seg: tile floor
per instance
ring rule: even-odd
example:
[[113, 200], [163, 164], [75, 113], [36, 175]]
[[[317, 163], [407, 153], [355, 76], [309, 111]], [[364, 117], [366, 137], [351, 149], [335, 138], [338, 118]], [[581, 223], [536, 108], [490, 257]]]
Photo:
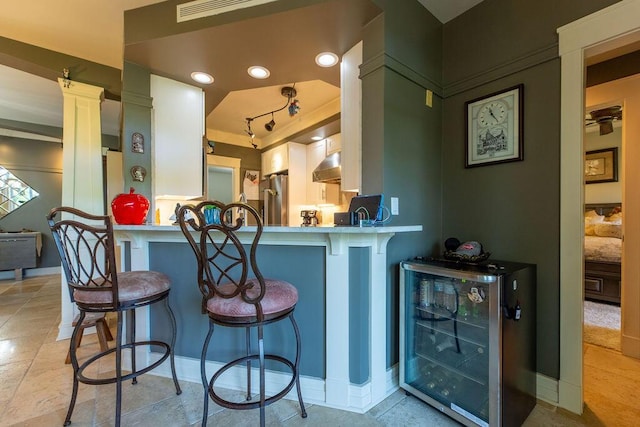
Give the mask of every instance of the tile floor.
[[[59, 426], [63, 423], [71, 390], [71, 366], [64, 364], [69, 340], [56, 341], [60, 298], [60, 277], [55, 275], [28, 278], [22, 281], [0, 280], [0, 426]], [[640, 382], [640, 361], [622, 356], [618, 353], [590, 345], [585, 345], [585, 414], [578, 416], [544, 403], [539, 403], [526, 421], [524, 426], [636, 426], [640, 417], [640, 394], [637, 386]], [[456, 422], [420, 401], [398, 390], [364, 415], [307, 404], [308, 418], [302, 419], [296, 402], [284, 400], [267, 407], [267, 426], [457, 426]], [[122, 425], [127, 426], [199, 426], [202, 407], [202, 390], [200, 384], [181, 381], [183, 393], [176, 397], [171, 380], [147, 374], [133, 387], [124, 387]], [[71, 426], [113, 426], [115, 385], [93, 386], [81, 385]], [[209, 403], [209, 424], [217, 426], [252, 426], [258, 423], [258, 411], [230, 411]], [[98, 349], [95, 334], [84, 337], [80, 357]], [[109, 366], [96, 366], [97, 373], [106, 373], [113, 369]]]

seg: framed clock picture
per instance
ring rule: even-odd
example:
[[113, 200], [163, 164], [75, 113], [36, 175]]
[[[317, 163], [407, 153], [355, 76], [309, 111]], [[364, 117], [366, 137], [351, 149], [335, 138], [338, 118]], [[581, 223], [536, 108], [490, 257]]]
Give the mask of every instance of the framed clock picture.
[[465, 168], [523, 160], [523, 95], [524, 85], [520, 85], [466, 102], [465, 116], [467, 126], [465, 152]]

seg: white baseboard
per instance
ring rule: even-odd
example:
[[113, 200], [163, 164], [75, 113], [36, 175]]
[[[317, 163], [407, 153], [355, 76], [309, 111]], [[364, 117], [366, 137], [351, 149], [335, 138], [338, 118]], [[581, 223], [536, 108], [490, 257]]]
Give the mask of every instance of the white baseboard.
[[559, 401], [558, 380], [541, 374], [537, 373], [536, 381], [537, 391], [537, 398], [541, 400], [551, 404], [557, 406]]
[[[306, 403], [335, 408], [363, 414], [380, 402], [372, 402], [370, 383], [349, 386], [349, 398], [345, 405], [331, 405], [326, 402], [325, 379], [319, 378], [300, 376], [302, 395]], [[175, 356], [176, 372], [179, 380], [201, 384], [200, 369], [200, 363], [197, 359]], [[246, 386], [246, 368], [236, 366], [220, 377], [216, 384], [221, 387], [233, 390], [242, 391]], [[266, 393], [271, 395], [280, 391], [289, 383], [291, 376], [285, 372], [267, 371]], [[387, 371], [387, 393], [384, 398], [396, 391], [398, 387], [398, 367], [396, 365]], [[171, 378], [170, 362], [166, 361], [160, 366], [149, 373], [164, 377]], [[206, 369], [208, 378], [223, 365], [218, 362], [207, 362]], [[297, 392], [295, 387], [284, 397], [290, 400], [297, 400]], [[258, 369], [252, 369], [252, 375], [257, 377]], [[143, 352], [136, 357], [143, 358], [147, 355]], [[157, 353], [151, 353], [151, 358], [158, 358]], [[257, 381], [252, 381], [252, 386], [258, 386]]]

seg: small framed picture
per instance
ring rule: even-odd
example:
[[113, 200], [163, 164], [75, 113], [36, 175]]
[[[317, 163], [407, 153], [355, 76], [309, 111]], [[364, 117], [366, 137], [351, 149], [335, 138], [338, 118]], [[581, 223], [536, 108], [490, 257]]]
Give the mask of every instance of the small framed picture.
[[131, 151], [135, 153], [144, 153], [144, 137], [141, 133], [137, 132], [132, 133], [131, 142]]
[[585, 152], [585, 169], [584, 173], [585, 177], [585, 184], [601, 183], [608, 182], [617, 182], [618, 180], [617, 162], [618, 156], [618, 147], [614, 147], [610, 148]]
[[133, 166], [130, 170], [131, 176], [134, 181], [143, 182], [146, 176], [147, 172], [145, 168], [141, 166]]
[[465, 116], [467, 129], [465, 151], [465, 167], [467, 168], [505, 162], [520, 161], [524, 159], [523, 152], [523, 94], [524, 86], [521, 84], [516, 86], [466, 102]]

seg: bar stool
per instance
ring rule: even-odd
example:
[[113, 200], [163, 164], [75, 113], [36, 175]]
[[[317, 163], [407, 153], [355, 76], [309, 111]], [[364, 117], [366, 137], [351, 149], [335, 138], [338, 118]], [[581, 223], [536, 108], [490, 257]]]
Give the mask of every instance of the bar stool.
[[[299, 374], [299, 363], [301, 348], [300, 334], [293, 315], [298, 296], [296, 288], [288, 282], [263, 278], [256, 261], [256, 254], [263, 227], [261, 219], [254, 207], [243, 203], [224, 204], [217, 201], [203, 201], [196, 206], [184, 205], [178, 211], [177, 220], [183, 233], [194, 252], [198, 264], [197, 279], [202, 298], [202, 313], [208, 315], [209, 329], [204, 341], [200, 360], [202, 383], [205, 391], [202, 427], [207, 425], [208, 405], [209, 397], [217, 404], [226, 408], [242, 410], [260, 408], [260, 426], [265, 426], [265, 407], [284, 397], [296, 385], [302, 419], [307, 417], [301, 393]], [[245, 329], [245, 355], [225, 364], [208, 380], [205, 367], [207, 352], [215, 325]], [[290, 320], [296, 340], [295, 361], [275, 354], [264, 354], [263, 326], [286, 319]], [[246, 365], [246, 402], [232, 402], [222, 398], [214, 389], [215, 382], [224, 373], [236, 366]], [[291, 381], [271, 397], [265, 395], [265, 359], [287, 366], [291, 373]], [[252, 219], [257, 225], [251, 241], [248, 255], [238, 235], [247, 218]], [[252, 365], [253, 361], [258, 361], [259, 400], [252, 401], [251, 390]], [[257, 329], [257, 352], [251, 348], [251, 329]], [[234, 212], [242, 212], [246, 214], [232, 221]]]
[[[118, 273], [115, 262], [113, 229], [110, 217], [93, 215], [71, 207], [53, 208], [46, 217], [60, 257], [68, 287], [71, 301], [75, 303], [80, 312], [72, 333], [69, 350], [73, 374], [73, 386], [71, 399], [64, 425], [70, 425], [80, 382], [93, 385], [116, 384], [116, 404], [115, 425], [120, 427], [122, 392], [122, 382], [131, 379], [133, 384], [137, 384], [137, 377], [157, 367], [169, 357], [174, 384], [178, 395], [181, 391], [176, 375], [173, 349], [176, 337], [175, 317], [168, 303], [168, 298], [171, 282], [165, 274], [152, 271], [134, 271]], [[94, 354], [80, 365], [75, 351], [86, 318], [110, 312], [117, 313], [116, 347]], [[135, 341], [135, 309], [162, 301], [172, 324], [172, 334], [170, 343], [157, 340]], [[93, 363], [115, 352], [115, 375], [110, 378], [93, 378], [85, 376], [85, 370]], [[141, 368], [137, 367], [135, 353], [140, 346], [157, 346], [162, 350], [159, 360]], [[131, 351], [131, 373], [124, 373], [122, 369], [122, 352], [125, 348]], [[127, 336], [131, 338], [125, 342], [123, 331], [123, 317], [127, 313]]]

